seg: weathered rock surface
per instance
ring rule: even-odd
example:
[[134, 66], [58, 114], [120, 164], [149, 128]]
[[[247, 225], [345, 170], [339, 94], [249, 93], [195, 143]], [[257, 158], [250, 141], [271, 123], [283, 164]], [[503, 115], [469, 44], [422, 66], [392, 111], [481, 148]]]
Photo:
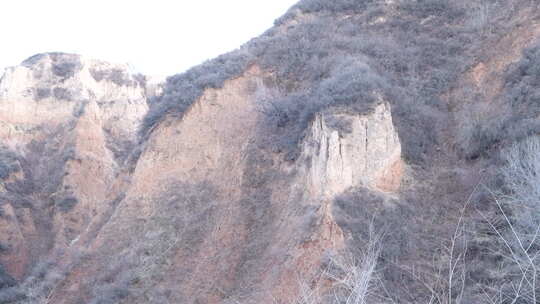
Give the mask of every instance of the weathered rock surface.
[[[125, 195], [107, 220], [91, 227], [96, 238], [78, 241], [89, 244], [94, 257], [75, 267], [56, 296], [57, 303], [74, 303], [88, 301], [102, 288], [80, 279], [81, 272], [90, 277], [113, 275], [128, 278], [150, 276], [154, 278], [138, 280], [126, 301], [130, 303], [145, 303], [145, 296], [164, 297], [175, 303], [221, 303], [225, 298], [249, 300], [254, 303], [270, 303], [273, 299], [288, 301], [295, 298], [298, 291], [298, 276], [309, 278], [318, 274], [328, 252], [344, 248], [344, 235], [332, 216], [332, 196], [349, 187], [375, 182], [383, 176], [387, 168], [400, 160], [399, 147], [388, 106], [383, 104], [365, 116], [352, 116], [354, 128], [351, 133], [343, 133], [342, 150], [348, 155], [345, 165], [356, 165], [368, 177], [359, 179], [336, 173], [343, 169], [342, 159], [336, 162], [337, 155], [326, 156], [308, 144], [320, 140], [326, 143], [340, 133], [326, 126], [320, 129], [321, 117], [314, 120], [312, 133], [318, 136], [307, 139], [302, 156], [292, 167], [279, 156], [257, 148], [257, 126], [262, 114], [258, 110], [258, 91], [264, 89], [266, 73], [253, 65], [239, 77], [226, 81], [221, 89], [209, 89], [180, 117], [170, 115], [156, 127], [148, 138], [123, 190]], [[373, 144], [358, 162], [354, 156], [361, 148], [354, 143], [357, 138], [365, 138], [365, 125], [380, 133], [381, 141], [375, 132], [367, 137]], [[377, 163], [367, 165], [362, 161], [383, 150]], [[314, 190], [319, 187], [330, 189], [324, 196]], [[313, 172], [308, 180], [301, 172]], [[317, 163], [305, 162], [309, 159], [322, 159]], [[315, 167], [325, 160], [324, 168]], [[324, 175], [317, 180], [318, 171]]]
[[[499, 152], [525, 136], [538, 133], [538, 70], [533, 68], [540, 60], [540, 9], [534, 1], [427, 1], [366, 1], [309, 1], [301, 1], [269, 31], [238, 49], [167, 80], [165, 84], [149, 83], [147, 77], [132, 74], [127, 66], [86, 59], [78, 55], [54, 53], [38, 55], [7, 71], [0, 80], [0, 288], [20, 283], [0, 296], [0, 303], [18, 291], [28, 296], [19, 303], [210, 303], [297, 303], [300, 281], [311, 291], [351, 293], [346, 287], [321, 273], [335, 266], [327, 262], [340, 248], [352, 254], [352, 264], [369, 260], [377, 275], [367, 303], [420, 303], [435, 298], [476, 303], [514, 292], [511, 288], [528, 280], [504, 259], [506, 247], [493, 230], [520, 218], [501, 216], [502, 206], [493, 202], [493, 193], [513, 191], [499, 173], [504, 161]], [[347, 274], [337, 269], [340, 279]]]
[[[398, 189], [402, 173], [401, 146], [397, 132], [394, 127], [390, 109], [388, 103], [381, 103], [373, 109], [371, 113], [356, 115], [336, 112], [317, 115], [311, 127], [309, 137], [304, 146], [304, 158], [309, 164], [309, 169], [306, 175], [311, 189], [315, 195], [324, 195], [332, 197], [351, 187], [362, 186], [377, 188], [384, 191], [394, 191]], [[332, 126], [337, 122], [344, 126]]]
[[26, 60], [19, 66], [8, 68], [0, 81], [0, 144], [14, 156], [19, 167], [18, 172], [0, 181], [1, 198], [0, 202], [6, 216], [2, 218], [0, 241], [6, 243], [9, 249], [0, 256], [9, 273], [21, 279], [29, 266], [53, 248], [59, 249], [69, 247], [83, 234], [92, 222], [109, 208], [106, 197], [123, 162], [136, 142], [138, 127], [147, 110], [144, 78], [130, 73], [127, 66], [111, 64], [70, 54], [53, 53], [37, 55]]
[[20, 66], [9, 69], [0, 82], [0, 140], [12, 164], [6, 165], [0, 186], [4, 216], [0, 218], [0, 241], [9, 247], [0, 257], [9, 274], [22, 280], [37, 260], [49, 257], [67, 269], [52, 297], [55, 303], [85, 303], [108, 294], [105, 277], [115, 277], [115, 282], [125, 282], [132, 290], [124, 301], [144, 304], [147, 292], [175, 303], [221, 303], [225, 297], [248, 299], [254, 303], [268, 303], [275, 299], [291, 302], [298, 292], [298, 276], [312, 278], [319, 273], [328, 253], [345, 247], [345, 235], [332, 216], [333, 198], [349, 188], [360, 186], [393, 193], [399, 188], [402, 173], [401, 148], [388, 104], [382, 101], [368, 113], [354, 115], [334, 108], [316, 115], [301, 147], [301, 157], [293, 163], [287, 162], [279, 155], [258, 147], [259, 123], [263, 120], [258, 92], [271, 90], [266, 79], [271, 76], [254, 64], [239, 77], [227, 80], [220, 89], [209, 89], [181, 116], [169, 115], [157, 125], [143, 142], [139, 144], [137, 131], [148, 106], [148, 91], [143, 77], [130, 74], [126, 67], [66, 54], [43, 54], [28, 59]]
[[0, 120], [3, 124], [2, 135], [3, 139], [22, 140], [21, 145], [34, 138], [28, 138], [28, 132], [20, 131], [21, 135], [17, 134], [19, 129], [48, 128], [66, 123], [83, 114], [89, 103], [96, 103], [99, 117], [103, 122], [103, 128], [117, 139], [134, 139], [138, 125], [147, 108], [144, 77], [130, 74], [128, 66], [113, 64], [95, 60], [85, 59], [77, 55], [56, 53], [37, 55], [26, 60], [21, 65], [7, 69], [0, 83]]

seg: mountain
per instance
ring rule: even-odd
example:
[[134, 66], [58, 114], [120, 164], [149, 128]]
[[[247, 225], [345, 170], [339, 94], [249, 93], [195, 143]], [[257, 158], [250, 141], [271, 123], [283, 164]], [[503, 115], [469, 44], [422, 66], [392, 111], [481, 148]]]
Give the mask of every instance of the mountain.
[[538, 303], [540, 205], [538, 117], [540, 46], [540, 8], [535, 1], [435, 0], [302, 0], [275, 22], [275, 27], [237, 49], [157, 84], [124, 66], [63, 53], [38, 54], [7, 70], [0, 81], [0, 303], [534, 303]]

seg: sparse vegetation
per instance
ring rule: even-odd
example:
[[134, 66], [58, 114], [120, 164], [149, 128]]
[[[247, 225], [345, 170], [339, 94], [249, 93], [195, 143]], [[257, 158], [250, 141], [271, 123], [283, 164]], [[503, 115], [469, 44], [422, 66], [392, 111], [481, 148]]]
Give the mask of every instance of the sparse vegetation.
[[78, 203], [78, 199], [76, 197], [72, 196], [68, 196], [60, 199], [55, 204], [59, 211], [64, 213], [68, 212], [74, 208], [77, 204]]
[[[180, 248], [187, 250], [195, 250], [204, 239], [204, 235], [211, 230], [215, 220], [214, 208], [219, 202], [214, 188], [210, 184], [202, 183], [193, 185], [185, 183], [171, 183], [162, 197], [158, 198], [153, 215], [148, 220], [141, 224], [137, 223], [127, 229], [130, 233], [125, 236], [130, 238], [119, 251], [112, 252], [106, 259], [110, 261], [107, 266], [89, 287], [92, 291], [92, 304], [124, 303], [131, 303], [138, 301], [145, 303], [165, 303], [163, 292], [155, 285], [164, 278], [165, 270], [172, 265], [174, 253]], [[185, 273], [185, 280], [189, 280], [191, 273]]]
[[510, 111], [504, 119], [504, 124], [500, 129], [499, 138], [522, 139], [540, 132], [540, 124], [536, 122], [536, 118], [540, 113], [540, 107], [537, 105], [540, 100], [540, 90], [537, 85], [540, 78], [540, 72], [537, 67], [540, 65], [540, 43], [536, 43], [524, 51], [522, 60], [510, 68], [506, 75], [505, 99], [505, 103], [510, 107]]
[[345, 255], [332, 259], [329, 275], [334, 282], [334, 299], [333, 303], [354, 304], [363, 304], [372, 303], [373, 299], [382, 297], [376, 294], [377, 288], [374, 286], [378, 283], [376, 279], [376, 270], [381, 249], [380, 236], [373, 236], [374, 238], [369, 240], [367, 246], [363, 249], [363, 253], [359, 258], [354, 254]]
[[68, 89], [59, 87], [57, 87], [53, 89], [53, 95], [56, 99], [61, 100], [69, 100], [72, 98], [72, 94], [71, 93]]
[[53, 66], [52, 70], [54, 74], [55, 75], [64, 79], [66, 79], [74, 76], [75, 73], [82, 68], [81, 64], [77, 61], [78, 62], [64, 62], [53, 64]]
[[321, 12], [344, 13], [342, 12], [351, 13], [360, 13], [364, 10], [370, 5], [376, 4], [376, 0], [348, 0], [331, 2], [323, 0], [305, 0], [300, 2], [291, 9], [293, 10], [298, 9], [305, 13], [316, 13]]
[[[534, 42], [514, 64], [491, 75], [483, 70], [504, 65], [490, 49], [498, 39], [511, 37], [515, 28], [525, 27], [538, 18], [539, 5], [529, 0], [379, 0], [302, 0], [276, 22], [276, 27], [234, 51], [167, 79], [162, 94], [149, 101], [150, 109], [140, 129], [141, 143], [126, 139], [106, 143], [120, 168], [128, 168], [119, 175], [124, 179], [110, 187], [126, 188], [139, 158], [156, 126], [168, 118], [180, 118], [208, 88], [221, 88], [227, 80], [240, 76], [253, 64], [265, 71], [264, 86], [257, 86], [255, 101], [262, 118], [258, 123], [256, 138], [241, 148], [237, 164], [244, 166], [239, 188], [221, 197], [214, 184], [161, 181], [156, 197], [128, 197], [134, 213], [144, 205], [145, 216], [118, 220], [124, 210], [115, 209], [126, 197], [120, 194], [98, 224], [89, 228], [88, 244], [96, 235], [121, 234], [122, 238], [101, 238], [89, 269], [93, 272], [88, 281], [76, 282], [84, 301], [95, 304], [130, 303], [205, 302], [209, 297], [183, 299], [182, 288], [213, 294], [216, 301], [257, 290], [261, 268], [268, 277], [280, 277], [267, 269], [295, 259], [271, 246], [273, 229], [298, 227], [286, 221], [309, 214], [309, 229], [318, 224], [320, 204], [306, 193], [295, 194], [290, 188], [302, 188], [302, 165], [297, 161], [308, 128], [317, 114], [338, 110], [354, 115], [367, 113], [382, 101], [391, 103], [393, 121], [400, 136], [406, 168], [402, 186], [397, 193], [383, 193], [373, 189], [353, 188], [327, 201], [331, 218], [346, 235], [346, 246], [359, 250], [332, 257], [319, 281], [311, 277], [305, 282], [300, 280], [298, 304], [428, 303], [433, 304], [540, 304], [539, 270], [540, 256], [540, 140], [535, 135], [540, 132], [540, 44]], [[74, 127], [68, 124], [44, 132], [46, 140], [31, 142], [20, 155], [0, 147], [0, 204], [10, 204], [16, 212], [41, 210], [52, 215], [70, 212], [79, 202], [73, 191], [62, 186], [65, 162], [79, 158], [70, 141], [56, 135]], [[53, 262], [40, 263], [18, 284], [0, 267], [0, 303], [48, 303], [68, 270]], [[220, 266], [219, 245], [205, 246], [206, 237], [222, 228], [218, 219], [232, 215], [219, 212], [224, 199], [236, 200], [232, 214], [241, 218], [239, 233], [245, 248], [224, 249], [223, 255], [234, 256], [234, 269]], [[147, 86], [144, 75], [129, 76], [119, 69], [91, 69], [90, 73], [97, 82], [108, 80], [118, 86]], [[218, 270], [207, 271], [212, 274], [228, 271], [231, 285], [210, 282], [191, 261], [210, 257]], [[59, 55], [51, 54], [53, 75], [66, 80], [80, 68], [76, 62], [59, 60]], [[29, 90], [37, 100], [52, 97], [67, 100], [72, 98], [69, 89], [54, 87]], [[327, 123], [344, 133], [351, 128], [346, 122], [336, 119]], [[72, 229], [59, 230], [69, 242], [76, 237]], [[0, 254], [12, 254], [11, 246], [1, 243]], [[277, 200], [293, 202], [291, 209], [275, 210], [285, 205]], [[77, 118], [84, 112], [84, 101], [73, 113]], [[25, 60], [27, 67], [35, 63], [40, 56]], [[384, 237], [369, 232], [385, 230]], [[199, 252], [212, 246], [216, 252]], [[293, 240], [290, 247], [301, 246]], [[489, 80], [495, 85], [483, 87]]]
[[[12, 280], [9, 286], [0, 287], [0, 303], [27, 304], [48, 304], [52, 303], [52, 297], [54, 292], [66, 277], [70, 269], [77, 265], [84, 256], [81, 252], [73, 249], [68, 249], [64, 252], [55, 252], [58, 254], [57, 258], [49, 258], [40, 260], [35, 263], [23, 280], [19, 282]], [[70, 262], [65, 261], [59, 262], [58, 256], [64, 255], [69, 256]]]
[[498, 303], [537, 303], [540, 299], [540, 258], [540, 189], [539, 185], [540, 171], [540, 140], [536, 135], [517, 143], [502, 151], [506, 163], [501, 171], [507, 188], [507, 192], [493, 197], [501, 222], [495, 222], [489, 218], [485, 219], [499, 238], [502, 253], [505, 257], [500, 266], [513, 280], [505, 283], [500, 287], [500, 298]]
[[18, 161], [17, 155], [11, 151], [7, 148], [0, 145], [0, 180], [5, 179], [11, 174], [11, 173], [20, 171], [20, 167]]
[[[365, 248], [358, 253], [342, 252], [331, 256], [328, 266], [320, 277], [318, 282], [312, 286], [299, 279], [299, 297], [293, 304], [364, 304], [373, 303], [372, 301], [386, 298], [383, 291], [384, 287], [381, 286], [376, 273], [382, 245], [381, 240], [382, 235], [372, 234]], [[321, 282], [327, 282], [328, 286], [325, 287], [321, 286]]]
[[37, 88], [36, 91], [35, 96], [36, 100], [41, 100], [47, 98], [51, 96], [51, 89], [49, 88]]
[[[419, 163], [440, 146], [438, 141], [443, 130], [440, 122], [448, 120], [447, 105], [440, 97], [455, 86], [457, 78], [473, 64], [474, 57], [470, 54], [481, 48], [482, 40], [469, 27], [478, 16], [476, 7], [481, 7], [481, 1], [442, 1], [438, 0], [404, 1], [388, 4], [384, 1], [305, 1], [299, 3], [276, 23], [281, 26], [296, 18], [301, 21], [282, 29], [278, 27], [270, 30], [264, 35], [251, 41], [240, 50], [206, 63], [187, 72], [170, 78], [162, 96], [157, 98], [146, 118], [142, 133], [148, 130], [166, 114], [182, 113], [201, 95], [204, 88], [220, 86], [223, 81], [241, 73], [248, 63], [254, 63], [273, 73], [276, 94], [261, 98], [272, 105], [262, 105], [269, 118], [261, 129], [261, 138], [271, 136], [264, 145], [272, 150], [282, 152], [288, 160], [296, 159], [299, 140], [303, 139], [305, 129], [315, 114], [331, 107], [345, 106], [353, 112], [368, 111], [375, 95], [392, 103], [396, 124], [407, 137], [402, 139], [405, 156], [410, 162]], [[485, 13], [490, 15], [492, 23], [502, 18], [502, 11], [511, 12], [504, 3], [496, 0]], [[491, 40], [493, 32], [481, 33]], [[346, 18], [335, 17], [341, 14], [348, 14]]]
[[130, 75], [126, 74], [123, 70], [119, 69], [90, 69], [90, 73], [95, 81], [99, 82], [103, 80], [111, 81], [118, 86], [131, 86], [140, 85], [144, 84], [144, 77], [141, 77], [141, 75], [136, 75], [134, 80], [132, 80]]
[[208, 61], [185, 72], [168, 78], [165, 85], [162, 95], [158, 96], [151, 102], [149, 111], [144, 120], [141, 130], [141, 134], [144, 135], [148, 132], [160, 121], [167, 115], [182, 115], [196, 99], [200, 97], [206, 88], [219, 88], [223, 85], [224, 81], [240, 75], [246, 69], [250, 62], [251, 56], [243, 50], [239, 50], [234, 52], [220, 56], [218, 58]]

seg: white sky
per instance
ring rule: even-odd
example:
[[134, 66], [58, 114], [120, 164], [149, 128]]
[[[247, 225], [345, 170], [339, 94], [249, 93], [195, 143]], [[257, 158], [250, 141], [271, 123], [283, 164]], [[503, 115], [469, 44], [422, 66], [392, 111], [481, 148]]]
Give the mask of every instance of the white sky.
[[128, 63], [144, 74], [156, 76], [166, 76], [180, 72], [203, 61], [234, 49], [273, 26], [273, 21], [285, 13], [298, 0], [90, 0], [1, 0], [0, 5], [0, 77], [3, 72], [4, 67], [16, 65], [34, 54], [54, 51], [76, 53], [90, 57], [120, 63]]

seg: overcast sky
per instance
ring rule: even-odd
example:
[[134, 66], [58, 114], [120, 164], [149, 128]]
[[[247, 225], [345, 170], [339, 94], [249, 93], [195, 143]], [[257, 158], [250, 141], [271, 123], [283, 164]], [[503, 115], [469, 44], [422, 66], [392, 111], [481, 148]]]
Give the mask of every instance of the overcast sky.
[[56, 51], [77, 53], [90, 57], [120, 63], [129, 63], [138, 71], [149, 75], [164, 76], [180, 72], [205, 60], [234, 49], [250, 39], [259, 35], [273, 25], [273, 21], [286, 12], [298, 0], [132, 0], [1, 0], [0, 5], [0, 76], [4, 67], [16, 65], [25, 59], [37, 53]]

